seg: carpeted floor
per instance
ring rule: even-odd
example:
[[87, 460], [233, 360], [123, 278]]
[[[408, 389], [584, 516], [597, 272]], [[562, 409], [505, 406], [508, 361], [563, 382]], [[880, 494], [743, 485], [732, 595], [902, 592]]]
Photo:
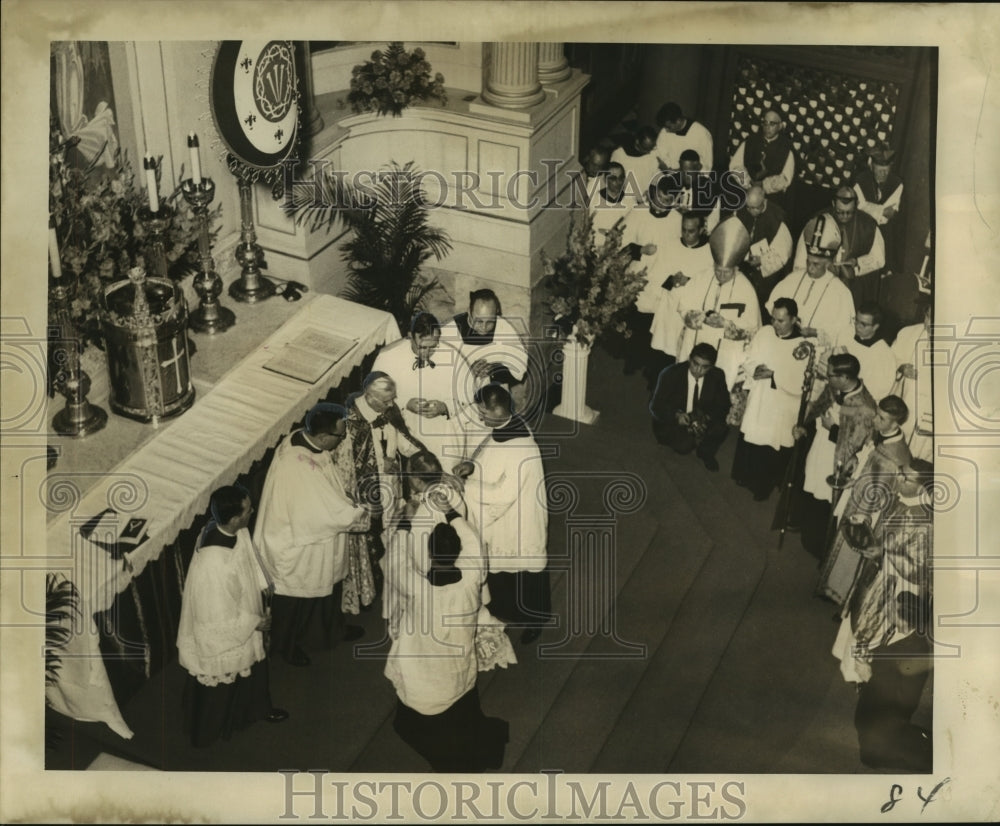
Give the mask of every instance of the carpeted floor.
[[[548, 484], [560, 491], [549, 528], [554, 607], [561, 617], [560, 627], [544, 631], [537, 647], [516, 646], [518, 665], [479, 676], [484, 712], [509, 720], [511, 737], [502, 771], [524, 773], [556, 768], [568, 772], [635, 773], [852, 773], [869, 771], [860, 764], [853, 724], [855, 689], [843, 681], [830, 650], [837, 630], [831, 605], [812, 596], [817, 563], [790, 533], [780, 551], [770, 525], [776, 500], [760, 504], [728, 478], [736, 436], [731, 433], [718, 456], [723, 469], [710, 474], [694, 456], [678, 456], [655, 443], [649, 429], [645, 380], [622, 374], [620, 363], [598, 348], [591, 357], [589, 402], [602, 411], [596, 425], [577, 427], [549, 415], [540, 420], [538, 439], [545, 449]], [[191, 749], [180, 730], [180, 699], [184, 676], [176, 661], [154, 677], [122, 709], [136, 737], [125, 742], [101, 724], [76, 723], [51, 715], [62, 740], [46, 753], [48, 768], [83, 769], [101, 752], [170, 771], [264, 771], [319, 768], [343, 772], [424, 772], [428, 765], [396, 736], [390, 725], [396, 696], [382, 673], [387, 646], [377, 606], [357, 619], [367, 632], [360, 644], [312, 648], [313, 665], [296, 669], [278, 660], [271, 665], [272, 697], [292, 718], [281, 724], [259, 723], [205, 750]], [[917, 720], [930, 727], [931, 695], [929, 682]]]

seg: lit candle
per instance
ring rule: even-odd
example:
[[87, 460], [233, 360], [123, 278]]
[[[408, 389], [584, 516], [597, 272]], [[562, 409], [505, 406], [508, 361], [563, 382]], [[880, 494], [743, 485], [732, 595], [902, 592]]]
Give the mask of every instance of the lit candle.
[[190, 133], [187, 140], [187, 144], [189, 148], [191, 165], [191, 176], [193, 184], [200, 185], [202, 180], [201, 173], [199, 146], [198, 136], [194, 133]]
[[158, 212], [159, 207], [156, 178], [156, 162], [152, 155], [146, 155], [144, 158], [144, 165], [147, 187], [148, 200], [150, 211], [154, 213]]
[[61, 269], [60, 255], [59, 250], [55, 227], [51, 225], [49, 235], [49, 260], [51, 272], [54, 279], [60, 279], [62, 274]]

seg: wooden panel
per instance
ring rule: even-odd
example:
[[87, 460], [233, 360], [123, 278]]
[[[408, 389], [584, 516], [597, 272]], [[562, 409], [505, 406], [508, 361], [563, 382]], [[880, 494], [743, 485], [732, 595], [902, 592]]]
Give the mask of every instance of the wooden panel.
[[635, 106], [646, 47], [640, 44], [586, 43], [566, 43], [566, 55], [570, 65], [590, 75], [590, 82], [581, 99], [580, 141], [579, 149], [582, 157], [596, 143]]

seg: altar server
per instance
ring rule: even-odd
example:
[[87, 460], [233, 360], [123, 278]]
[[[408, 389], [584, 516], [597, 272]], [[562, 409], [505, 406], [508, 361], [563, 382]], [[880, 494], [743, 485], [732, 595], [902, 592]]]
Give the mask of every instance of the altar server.
[[501, 385], [489, 384], [476, 393], [476, 406], [484, 426], [490, 428], [473, 451], [470, 460], [455, 467], [455, 473], [465, 480], [465, 494], [470, 520], [479, 530], [489, 562], [490, 612], [509, 624], [525, 627], [520, 642], [527, 643], [537, 639], [550, 617], [550, 596], [547, 563], [547, 511], [544, 474], [540, 451], [526, 422], [513, 412], [510, 394]]
[[264, 609], [270, 586], [247, 529], [253, 511], [250, 499], [241, 488], [230, 486], [217, 489], [211, 496], [212, 519], [201, 534], [185, 580], [177, 640], [179, 663], [190, 673], [184, 696], [185, 723], [193, 746], [204, 747], [221, 737], [228, 740], [232, 733], [261, 718], [275, 723], [288, 719], [288, 712], [271, 706], [264, 636], [270, 627], [270, 614]]

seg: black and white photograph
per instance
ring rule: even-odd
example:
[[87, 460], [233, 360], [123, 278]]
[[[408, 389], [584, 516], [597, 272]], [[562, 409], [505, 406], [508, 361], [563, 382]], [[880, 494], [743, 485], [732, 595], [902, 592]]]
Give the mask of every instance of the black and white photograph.
[[0, 816], [4, 822], [571, 821], [995, 821], [1000, 813], [1000, 563], [994, 537], [1000, 425], [1000, 177], [996, 5], [632, 3], [66, 2], [3, 4], [2, 533]]

